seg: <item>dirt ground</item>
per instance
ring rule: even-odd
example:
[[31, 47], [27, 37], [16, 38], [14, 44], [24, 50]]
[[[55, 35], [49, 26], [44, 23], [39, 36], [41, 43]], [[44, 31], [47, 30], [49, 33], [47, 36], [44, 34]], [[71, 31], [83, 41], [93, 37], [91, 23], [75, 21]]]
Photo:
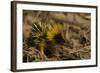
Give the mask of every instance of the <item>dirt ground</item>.
[[91, 14], [87, 13], [79, 13], [63, 12], [59, 12], [41, 11], [35, 11], [23, 10], [23, 62], [33, 62], [48, 61], [52, 61], [69, 60], [77, 60], [90, 59], [91, 57], [91, 35]]

